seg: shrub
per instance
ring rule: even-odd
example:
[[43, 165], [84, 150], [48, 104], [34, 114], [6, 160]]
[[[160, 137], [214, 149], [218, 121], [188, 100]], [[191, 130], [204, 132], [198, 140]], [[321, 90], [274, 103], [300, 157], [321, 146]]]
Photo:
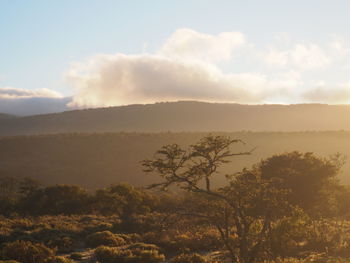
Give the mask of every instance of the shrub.
[[159, 247], [153, 244], [141, 243], [135, 243], [130, 245], [129, 244], [128, 249], [135, 250], [157, 250], [158, 252], [159, 248]]
[[94, 254], [96, 259], [97, 260], [102, 263], [154, 263], [163, 262], [165, 258], [164, 255], [160, 254], [157, 246], [148, 244], [139, 243], [139, 244], [131, 246], [125, 248], [121, 248], [101, 246], [96, 249]]
[[135, 233], [131, 233], [133, 234], [117, 234], [115, 235], [125, 240], [126, 244], [131, 244], [136, 243], [142, 241], [142, 239], [140, 235]]
[[53, 257], [47, 260], [45, 263], [74, 263], [74, 261], [68, 258], [60, 256], [55, 256], [57, 257]]
[[276, 260], [270, 261], [264, 261], [264, 263], [311, 263], [309, 262], [316, 263], [349, 263], [350, 261], [350, 259], [346, 259], [341, 257], [336, 257], [328, 256], [324, 253], [314, 253], [303, 259], [293, 258], [283, 258], [285, 259], [277, 258]]
[[5, 259], [17, 260], [23, 263], [45, 263], [47, 259], [52, 258], [55, 254], [55, 250], [53, 250], [40, 243], [33, 243], [29, 241], [14, 241], [16, 242], [7, 243], [2, 250], [2, 254]]
[[171, 263], [205, 263], [207, 262], [204, 257], [196, 253], [192, 253], [194, 254], [181, 254], [177, 256], [171, 260]]
[[109, 231], [104, 231], [100, 232], [97, 232], [92, 234], [87, 237], [86, 241], [87, 245], [91, 247], [106, 246], [120, 246], [125, 244], [125, 243], [124, 239], [116, 235]]
[[72, 253], [70, 256], [71, 259], [76, 260], [82, 260], [83, 258], [83, 254], [78, 252], [74, 252], [76, 253]]
[[59, 237], [48, 241], [47, 244], [50, 247], [56, 247], [58, 250], [58, 252], [65, 253], [74, 251], [75, 243], [75, 241], [70, 237], [65, 236], [63, 237]]
[[193, 231], [182, 231], [180, 234], [170, 228], [167, 232], [159, 233], [153, 232], [149, 232], [142, 235], [142, 238], [144, 242], [155, 244], [161, 247], [170, 253], [177, 254], [190, 251], [193, 252], [206, 251], [210, 251], [220, 249], [221, 243], [217, 234], [213, 231], [208, 229], [204, 229]]
[[133, 255], [130, 257], [128, 262], [139, 263], [156, 263], [161, 262], [165, 260], [165, 256], [162, 254], [160, 254], [158, 250], [145, 250], [139, 249], [133, 251]]
[[95, 250], [94, 255], [96, 259], [98, 262], [105, 263], [118, 263], [118, 262], [122, 263], [126, 262], [126, 258], [131, 255], [131, 251], [129, 250], [123, 250], [118, 248], [112, 247], [100, 246]]

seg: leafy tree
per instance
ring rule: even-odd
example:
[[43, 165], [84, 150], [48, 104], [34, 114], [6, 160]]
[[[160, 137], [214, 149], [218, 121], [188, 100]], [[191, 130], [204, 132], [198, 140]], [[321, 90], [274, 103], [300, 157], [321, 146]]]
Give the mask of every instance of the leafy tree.
[[300, 207], [309, 214], [313, 216], [328, 216], [336, 214], [338, 207], [336, 198], [337, 192], [341, 190], [338, 183], [337, 176], [344, 162], [342, 158], [339, 154], [326, 158], [321, 158], [316, 156], [312, 153], [301, 153], [297, 151], [275, 155], [262, 161], [254, 167], [254, 172], [261, 174], [262, 178], [272, 181], [275, 186], [279, 188], [289, 190], [288, 198], [288, 202]]

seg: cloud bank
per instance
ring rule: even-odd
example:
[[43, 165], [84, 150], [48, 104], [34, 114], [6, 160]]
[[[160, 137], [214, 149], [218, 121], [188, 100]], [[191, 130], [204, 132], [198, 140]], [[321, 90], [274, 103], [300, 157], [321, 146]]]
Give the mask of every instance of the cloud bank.
[[29, 90], [10, 87], [2, 87], [0, 90], [0, 113], [6, 113], [21, 116], [41, 114], [59, 112], [64, 111], [70, 109], [67, 105], [71, 100], [71, 98], [65, 98], [59, 93], [55, 91], [48, 89], [41, 89]]
[[[315, 102], [338, 103], [350, 102], [348, 91], [350, 87], [337, 76], [350, 68], [350, 63], [345, 63], [344, 56], [349, 56], [349, 49], [344, 41], [332, 40], [323, 45], [310, 42], [293, 42], [287, 33], [278, 35], [273, 43], [264, 47], [258, 47], [248, 41], [246, 36], [240, 32], [224, 32], [214, 35], [200, 33], [190, 29], [183, 28], [176, 31], [166, 39], [161, 47], [153, 53], [147, 54], [111, 54], [97, 55], [84, 62], [73, 63], [67, 77], [76, 92], [68, 106], [85, 107], [112, 106], [139, 103], [151, 103], [159, 101], [196, 100], [219, 102], [252, 103], [292, 103]], [[330, 68], [337, 68], [334, 78], [321, 88], [315, 82], [323, 81], [323, 77]], [[229, 65], [230, 70], [224, 70], [225, 66]], [[242, 70], [243, 64], [247, 70]]]
[[62, 98], [62, 95], [56, 91], [44, 88], [40, 89], [29, 90], [17, 88], [9, 87], [0, 87], [0, 99], [18, 99], [39, 98]]
[[350, 81], [349, 77], [350, 67], [350, 43], [340, 37], [330, 37], [326, 43], [294, 40], [286, 33], [277, 34], [271, 42], [265, 45], [254, 44], [241, 32], [223, 32], [216, 34], [205, 34], [186, 28], [177, 30], [163, 41], [162, 45], [152, 53], [126, 54], [101, 54], [91, 56], [88, 60], [72, 63], [66, 75], [68, 83], [74, 90], [72, 98], [65, 98], [57, 92], [49, 89], [26, 90], [9, 87], [0, 88], [0, 112], [13, 113], [23, 115], [47, 113], [75, 108], [114, 106], [141, 103], [151, 103], [163, 101], [196, 100], [215, 102], [225, 102], [257, 104], [262, 103], [303, 103], [316, 102], [336, 104], [343, 103], [350, 103]]
[[174, 59], [157, 55], [129, 55], [117, 54], [106, 56], [98, 56], [91, 59], [87, 65], [77, 64], [73, 67], [69, 75], [70, 80], [79, 91], [69, 105], [78, 107], [103, 106], [140, 103], [149, 103], [157, 101], [170, 101], [191, 99], [209, 101], [243, 101], [249, 103], [258, 103], [270, 94], [269, 90], [272, 85], [265, 77], [259, 74], [225, 74], [218, 68], [210, 64], [192, 62]]
[[290, 78], [287, 73], [277, 77], [271, 77], [264, 74], [252, 72], [234, 73], [224, 73], [217, 64], [217, 62], [230, 60], [243, 49], [250, 45], [246, 43], [244, 35], [239, 32], [224, 32], [217, 35], [202, 34], [189, 29], [180, 29], [171, 35], [160, 49], [153, 54], [144, 54], [128, 55], [124, 54], [102, 55], [97, 55], [82, 63], [73, 63], [68, 75], [68, 80], [76, 90], [76, 94], [69, 105], [76, 107], [87, 107], [110, 106], [140, 103], [150, 103], [160, 101], [197, 100], [217, 102], [259, 103], [268, 99], [289, 93], [298, 80]]

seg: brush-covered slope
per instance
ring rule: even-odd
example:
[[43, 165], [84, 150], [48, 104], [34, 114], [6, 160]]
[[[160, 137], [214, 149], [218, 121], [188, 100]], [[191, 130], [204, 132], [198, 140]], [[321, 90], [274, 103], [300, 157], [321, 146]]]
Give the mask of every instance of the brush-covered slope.
[[133, 105], [116, 107], [71, 111], [60, 113], [0, 120], [0, 135], [13, 135], [81, 132], [115, 132], [124, 131], [128, 132], [195, 131], [240, 131], [244, 130], [257, 131], [293, 131], [316, 130], [350, 130], [350, 106], [344, 106], [313, 104], [285, 105], [255, 105], [221, 104], [197, 102], [175, 102], [171, 103], [160, 103], [144, 105]]
[[[176, 142], [184, 146], [194, 143], [207, 133], [158, 133], [150, 134], [128, 133], [102, 133], [100, 134], [73, 134], [51, 135], [6, 137], [0, 138], [0, 176], [29, 176], [39, 179], [47, 184], [63, 183], [83, 185], [92, 188], [99, 187], [122, 181], [129, 182], [135, 185], [148, 185], [159, 177], [143, 174], [140, 161], [146, 158], [152, 158], [154, 152], [164, 145]], [[274, 154], [297, 150], [304, 152], [314, 152], [321, 156], [325, 156], [339, 152], [350, 157], [350, 132], [307, 132], [287, 133], [265, 132], [258, 133], [250, 132], [237, 132], [235, 133], [223, 133], [233, 138], [238, 138], [245, 141], [246, 145], [235, 145], [232, 150], [236, 151], [249, 150], [256, 147], [252, 155], [234, 157], [226, 169], [219, 171], [223, 174], [235, 172]], [[350, 164], [348, 159], [341, 176], [343, 182], [350, 183]], [[219, 176], [216, 181], [218, 185], [224, 178]]]

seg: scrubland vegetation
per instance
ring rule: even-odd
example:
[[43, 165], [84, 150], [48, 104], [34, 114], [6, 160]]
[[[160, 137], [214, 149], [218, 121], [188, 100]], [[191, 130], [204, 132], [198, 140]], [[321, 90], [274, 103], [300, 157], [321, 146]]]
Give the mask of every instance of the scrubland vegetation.
[[[47, 135], [0, 137], [0, 175], [8, 177], [26, 176], [38, 180], [46, 185], [63, 184], [71, 184], [78, 185], [91, 189], [102, 188], [116, 182], [127, 182], [137, 187], [149, 185], [157, 181], [158, 176], [144, 175], [140, 161], [152, 157], [155, 152], [164, 145], [176, 143], [185, 148], [189, 145], [194, 144], [209, 133], [201, 132], [185, 132], [179, 133], [169, 132], [161, 133], [84, 133]], [[239, 171], [245, 167], [250, 167], [256, 163], [273, 155], [291, 151], [312, 152], [323, 158], [338, 152], [350, 157], [350, 131], [331, 131], [329, 132], [229, 132], [213, 133], [213, 135], [225, 136], [242, 139], [247, 145], [235, 145], [236, 151], [244, 151], [255, 148], [254, 154], [238, 156], [220, 168], [219, 172], [213, 179], [213, 186], [218, 187], [226, 184], [225, 174], [231, 174]], [[350, 184], [350, 162], [346, 162], [338, 177], [342, 183]]]
[[326, 158], [313, 153], [289, 152], [274, 155], [240, 171], [226, 176], [224, 185], [217, 187], [213, 182], [223, 167], [240, 156], [255, 154], [250, 149], [242, 150], [241, 141], [222, 136], [207, 136], [186, 149], [176, 144], [165, 145], [158, 150], [153, 157], [142, 162], [144, 171], [157, 179], [154, 184], [142, 189], [125, 183], [118, 183], [107, 187], [90, 190], [77, 185], [42, 185], [35, 180], [25, 177], [0, 177], [0, 262], [43, 263], [93, 262], [108, 263], [146, 263], [150, 262], [197, 263], [229, 262], [250, 263], [263, 262], [267, 263], [350, 262], [350, 188], [340, 183], [338, 177], [344, 163], [342, 155], [333, 155]]

